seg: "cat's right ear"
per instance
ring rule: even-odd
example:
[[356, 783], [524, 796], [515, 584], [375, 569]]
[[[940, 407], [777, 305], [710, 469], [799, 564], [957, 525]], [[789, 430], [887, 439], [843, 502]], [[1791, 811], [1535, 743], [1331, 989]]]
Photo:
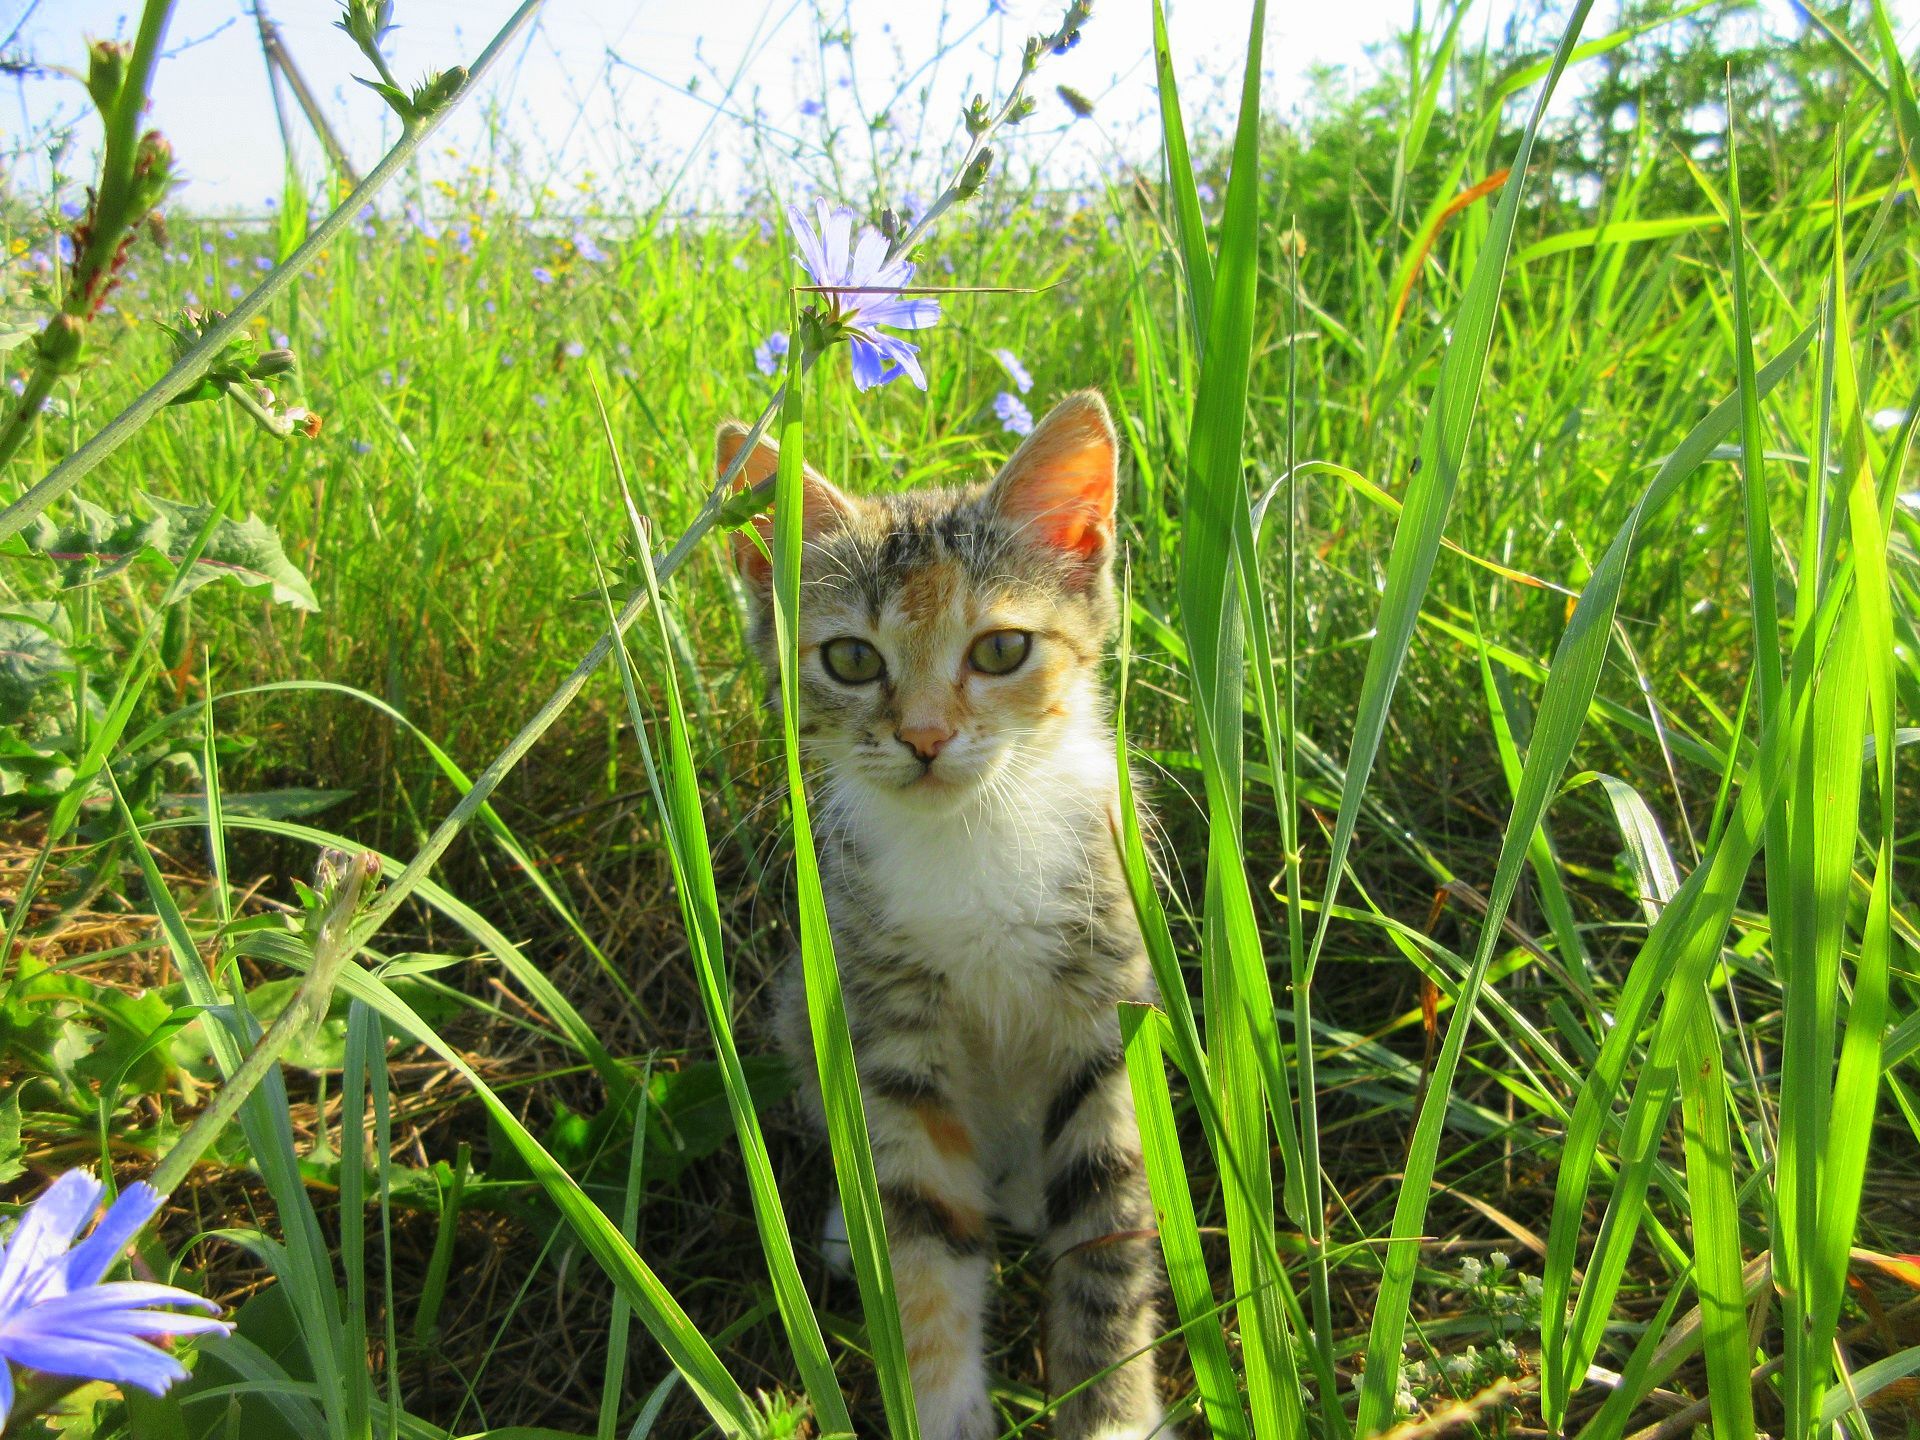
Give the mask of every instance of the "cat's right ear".
[[[810, 540], [838, 528], [854, 511], [856, 503], [809, 466], [803, 468], [803, 535]], [[767, 555], [743, 527], [731, 536], [735, 565], [749, 582], [762, 591], [771, 588], [772, 574]], [[735, 480], [734, 489], [770, 485], [778, 469], [779, 447], [762, 437], [746, 460]], [[734, 464], [751, 431], [737, 420], [721, 424], [716, 443], [716, 478], [724, 476]], [[770, 513], [754, 517], [752, 527], [769, 548], [773, 541], [773, 521]]]

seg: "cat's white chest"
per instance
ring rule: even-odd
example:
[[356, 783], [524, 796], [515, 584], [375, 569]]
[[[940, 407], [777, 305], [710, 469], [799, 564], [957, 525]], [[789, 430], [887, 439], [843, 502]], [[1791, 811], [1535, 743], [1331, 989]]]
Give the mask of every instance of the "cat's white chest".
[[937, 818], [906, 816], [877, 827], [866, 848], [866, 877], [890, 930], [911, 946], [917, 958], [944, 974], [959, 1005], [995, 1030], [1018, 1029], [1023, 1018], [1039, 1024], [1053, 983], [1063, 927], [1071, 920], [1075, 902], [1084, 907], [1086, 856], [1083, 806], [1073, 805], [1046, 812], [1014, 811]]

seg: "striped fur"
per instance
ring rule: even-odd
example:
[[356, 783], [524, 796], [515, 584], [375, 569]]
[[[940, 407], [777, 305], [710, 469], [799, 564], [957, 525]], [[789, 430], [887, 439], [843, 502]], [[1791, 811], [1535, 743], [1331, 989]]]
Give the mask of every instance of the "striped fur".
[[[1150, 1206], [1117, 1030], [1115, 1003], [1152, 995], [1148, 969], [1110, 836], [1117, 802], [1113, 745], [1098, 669], [1116, 614], [1112, 574], [1115, 438], [1103, 403], [1089, 391], [1063, 401], [988, 486], [855, 499], [808, 473], [799, 629], [801, 719], [823, 877], [861, 1079], [923, 1433], [931, 1440], [978, 1440], [1003, 1428], [988, 1399], [982, 1328], [987, 1295], [990, 1217], [1037, 1235], [1051, 1267], [1046, 1323], [1048, 1387], [1060, 1399], [1052, 1433], [1068, 1440], [1139, 1440], [1161, 1424], [1153, 1358], [1157, 1280]], [[798, 966], [782, 985], [779, 1030], [816, 1114], [820, 1103]], [[738, 552], [754, 603], [753, 639], [774, 678], [768, 570], [758, 550], [744, 541]], [[984, 674], [967, 659], [979, 635], [1013, 629], [1032, 637], [1024, 664], [1006, 674]], [[825, 647], [845, 636], [877, 647], [886, 673], [859, 685], [834, 678]], [[749, 480], [771, 472], [775, 453], [764, 445], [746, 467]], [[729, 465], [745, 433], [722, 431], [720, 464]], [[829, 1220], [828, 1250], [845, 1254], [837, 1213]]]

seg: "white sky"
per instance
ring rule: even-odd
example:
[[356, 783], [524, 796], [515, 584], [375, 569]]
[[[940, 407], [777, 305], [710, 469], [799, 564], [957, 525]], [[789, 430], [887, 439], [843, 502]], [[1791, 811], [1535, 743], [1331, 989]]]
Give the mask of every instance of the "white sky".
[[[637, 166], [668, 167], [701, 146], [693, 176], [724, 204], [742, 181], [743, 126], [724, 117], [702, 143], [712, 109], [737, 69], [745, 68], [731, 103], [745, 113], [757, 108], [770, 129], [817, 142], [821, 123], [800, 113], [801, 101], [827, 94], [829, 119], [849, 122], [853, 156], [866, 154], [845, 54], [829, 54], [823, 87], [813, 0], [550, 0], [533, 29], [518, 41], [486, 83], [511, 139], [526, 147], [522, 171], [571, 181], [586, 169], [618, 185]], [[280, 190], [283, 153], [248, 0], [179, 0], [154, 90], [154, 121], [170, 138], [189, 181], [174, 205], [199, 212], [257, 211]], [[938, 68], [916, 78], [894, 118], [910, 123], [924, 108], [929, 141], [949, 135], [966, 96], [1001, 92], [1025, 36], [1056, 25], [1063, 0], [1006, 0], [1003, 14], [988, 15], [987, 0], [816, 0], [833, 26], [848, 21], [859, 98], [871, 113], [948, 38], [969, 34]], [[1068, 177], [1108, 163], [1116, 146], [1136, 160], [1153, 154], [1150, 0], [1098, 0], [1080, 47], [1043, 64], [1035, 91], [1043, 107], [1029, 128], [1051, 131], [1067, 118], [1052, 86], [1067, 83], [1099, 101], [1100, 129], [1083, 123], [1026, 146]], [[1366, 47], [1388, 39], [1412, 16], [1414, 0], [1280, 0], [1269, 5], [1264, 105], [1282, 115], [1301, 99], [1312, 66], [1367, 67]], [[345, 35], [332, 27], [338, 0], [266, 0], [271, 15], [361, 170], [372, 166], [396, 132], [382, 102], [349, 78], [368, 69]], [[514, 6], [513, 0], [399, 0], [389, 54], [401, 79], [473, 58]], [[1171, 38], [1189, 116], [1242, 64], [1250, 5], [1243, 0], [1169, 0]], [[83, 37], [130, 34], [139, 8], [130, 0], [37, 0], [14, 47], [45, 63], [85, 69]], [[85, 96], [71, 78], [12, 81], [0, 90], [0, 155], [52, 119], [85, 115]], [[436, 136], [428, 166], [452, 166], [446, 146], [468, 159], [483, 142], [485, 109], [476, 95]], [[1466, 24], [1472, 33], [1498, 29], [1516, 12], [1537, 14], [1537, 0], [1483, 0]], [[31, 151], [11, 161], [20, 187], [45, 185], [46, 157]], [[12, 31], [34, 0], [0, 0], [0, 38]], [[1610, 30], [1616, 4], [1602, 0], [1585, 31], [1590, 38]], [[1770, 22], [1790, 34], [1788, 0], [1764, 0]], [[300, 150], [310, 179], [319, 173], [318, 150], [302, 127]], [[85, 128], [68, 171], [83, 173], [95, 132]], [[903, 190], [928, 177], [886, 177]], [[850, 189], [869, 178], [854, 167]], [[699, 76], [698, 99], [684, 88]]]

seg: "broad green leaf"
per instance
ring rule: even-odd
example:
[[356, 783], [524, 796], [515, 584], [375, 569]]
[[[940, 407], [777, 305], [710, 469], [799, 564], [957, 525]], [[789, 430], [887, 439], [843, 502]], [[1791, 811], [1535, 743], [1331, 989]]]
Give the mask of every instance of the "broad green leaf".
[[149, 518], [112, 514], [83, 499], [73, 499], [79, 519], [62, 529], [40, 515], [28, 526], [24, 538], [29, 551], [59, 563], [68, 586], [86, 585], [120, 573], [142, 558], [155, 559], [176, 572], [185, 561], [188, 569], [168, 592], [174, 601], [218, 580], [229, 579], [247, 587], [267, 587], [274, 601], [300, 610], [317, 611], [319, 606], [308, 580], [286, 556], [278, 533], [255, 514], [238, 521], [222, 516], [214, 522], [196, 559], [186, 560], [190, 543], [214, 519], [214, 507], [177, 502], [143, 493], [140, 498], [155, 513]]
[[71, 670], [72, 662], [66, 645], [71, 639], [71, 627], [64, 608], [56, 601], [14, 601], [0, 615], [0, 725], [13, 725], [25, 717], [38, 697]]

